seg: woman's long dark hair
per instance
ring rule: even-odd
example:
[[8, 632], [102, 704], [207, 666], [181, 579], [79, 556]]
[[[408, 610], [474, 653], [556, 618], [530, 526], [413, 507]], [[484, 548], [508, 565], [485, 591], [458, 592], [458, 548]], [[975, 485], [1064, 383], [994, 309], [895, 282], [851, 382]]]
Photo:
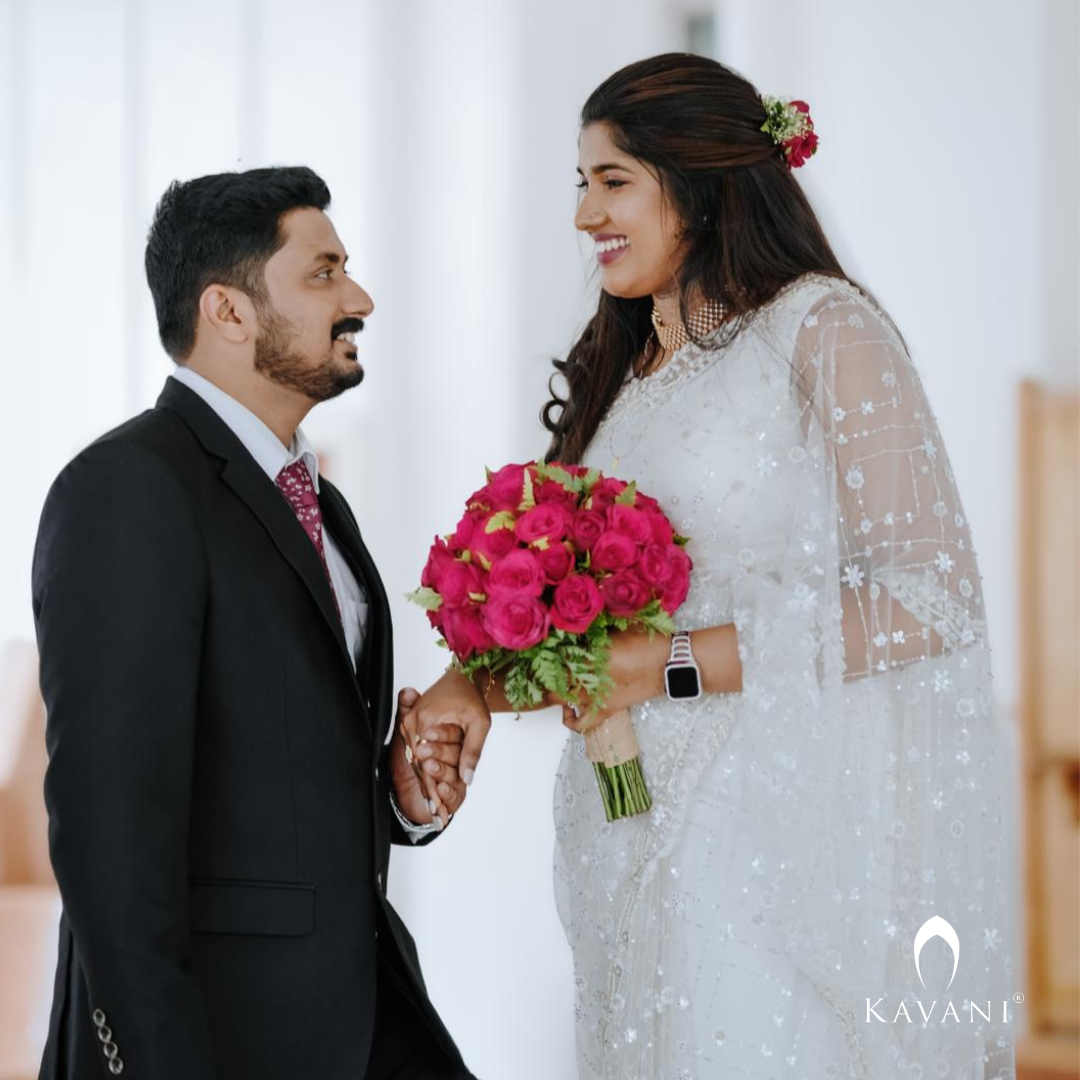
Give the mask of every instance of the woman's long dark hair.
[[[681, 223], [687, 253], [678, 274], [682, 320], [686, 324], [688, 291], [695, 286], [704, 299], [719, 300], [733, 317], [734, 334], [744, 317], [772, 299], [787, 284], [809, 271], [846, 278], [811, 206], [771, 136], [760, 130], [766, 117], [759, 93], [747, 80], [711, 59], [685, 54], [665, 54], [631, 64], [608, 78], [590, 95], [582, 111], [581, 124], [606, 123], [618, 148], [657, 170], [662, 188]], [[560, 398], [553, 375], [549, 385], [552, 395], [540, 414], [543, 424], [553, 435], [546, 459], [578, 464], [637, 358], [645, 353], [651, 333], [652, 297], [624, 299], [601, 292], [598, 309], [565, 360], [555, 360], [555, 368], [566, 380], [568, 395]]]

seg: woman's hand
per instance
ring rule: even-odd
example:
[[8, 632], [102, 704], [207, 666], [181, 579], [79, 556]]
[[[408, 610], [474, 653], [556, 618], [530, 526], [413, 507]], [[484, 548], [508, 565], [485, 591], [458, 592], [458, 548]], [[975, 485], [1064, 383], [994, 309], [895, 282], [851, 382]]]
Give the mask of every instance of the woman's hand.
[[563, 723], [569, 728], [581, 734], [601, 723], [613, 714], [658, 696], [664, 693], [664, 668], [670, 653], [670, 636], [656, 632], [651, 635], [645, 629], [632, 628], [625, 631], [617, 631], [611, 634], [611, 646], [608, 670], [614, 684], [601, 710], [594, 709], [585, 695], [573, 702], [563, 702], [553, 697], [551, 704], [563, 704]]

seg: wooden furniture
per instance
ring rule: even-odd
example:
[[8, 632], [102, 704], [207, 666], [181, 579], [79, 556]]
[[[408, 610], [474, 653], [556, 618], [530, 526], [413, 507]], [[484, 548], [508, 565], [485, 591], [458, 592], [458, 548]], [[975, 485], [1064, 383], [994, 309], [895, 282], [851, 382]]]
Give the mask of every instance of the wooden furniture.
[[1080, 460], [1080, 393], [1024, 382], [1020, 394], [1020, 556], [1021, 684], [1020, 717], [1024, 759], [1023, 792], [1027, 953], [1026, 1014], [1029, 1029], [1017, 1052], [1018, 1080], [1076, 1080], [1080, 1075]]

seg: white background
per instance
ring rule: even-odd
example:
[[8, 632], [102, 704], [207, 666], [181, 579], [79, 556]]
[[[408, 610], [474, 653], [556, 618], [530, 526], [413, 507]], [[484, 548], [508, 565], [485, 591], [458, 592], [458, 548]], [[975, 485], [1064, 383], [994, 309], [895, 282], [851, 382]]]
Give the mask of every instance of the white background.
[[[141, 253], [154, 203], [170, 179], [267, 164], [310, 164], [333, 190], [332, 217], [377, 308], [361, 343], [368, 378], [360, 389], [317, 410], [305, 426], [349, 497], [395, 602], [398, 680], [425, 687], [444, 665], [421, 613], [405, 604], [434, 532], [449, 529], [482, 467], [539, 455], [547, 443], [536, 419], [552, 355], [564, 354], [590, 307], [588, 254], [573, 233], [576, 115], [591, 88], [622, 63], [686, 45], [690, 16], [714, 15], [713, 53], [770, 93], [808, 99], [822, 140], [819, 154], [800, 174], [846, 267], [890, 309], [911, 345], [939, 418], [981, 555], [1003, 718], [1016, 697], [1016, 384], [1025, 377], [1077, 381], [1078, 6], [1073, 0], [911, 0], [903, 5], [831, 0], [737, 0], [693, 5], [662, 0], [414, 0], [287, 3], [282, 0], [8, 0], [0, 5], [0, 343], [6, 452], [0, 555], [0, 640], [32, 636], [28, 573], [38, 512], [51, 478], [83, 444], [154, 400], [170, 367], [158, 346]], [[550, 798], [563, 732], [553, 714], [497, 722], [469, 804], [448, 834], [427, 851], [395, 853], [390, 892], [417, 935], [432, 995], [478, 1076], [542, 1080], [573, 1075], [572, 972], [552, 903]]]

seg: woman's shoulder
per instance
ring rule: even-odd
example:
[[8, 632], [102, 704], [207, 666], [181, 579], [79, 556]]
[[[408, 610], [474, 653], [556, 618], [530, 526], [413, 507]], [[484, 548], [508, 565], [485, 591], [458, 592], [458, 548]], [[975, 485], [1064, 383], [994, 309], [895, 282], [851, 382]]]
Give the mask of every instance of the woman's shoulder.
[[756, 320], [774, 341], [778, 338], [786, 343], [807, 342], [841, 330], [847, 336], [876, 338], [902, 349], [902, 340], [890, 316], [871, 295], [847, 278], [810, 272], [801, 276], [784, 287], [760, 312]]

